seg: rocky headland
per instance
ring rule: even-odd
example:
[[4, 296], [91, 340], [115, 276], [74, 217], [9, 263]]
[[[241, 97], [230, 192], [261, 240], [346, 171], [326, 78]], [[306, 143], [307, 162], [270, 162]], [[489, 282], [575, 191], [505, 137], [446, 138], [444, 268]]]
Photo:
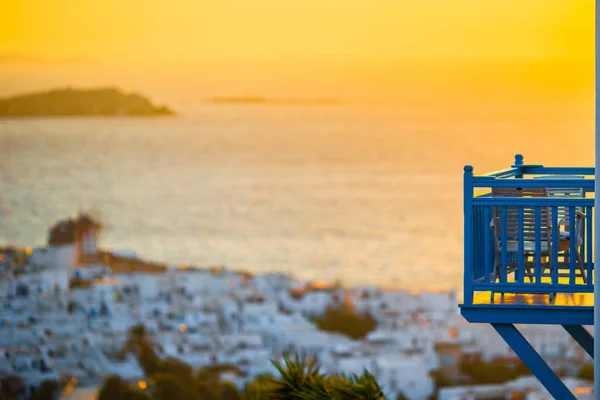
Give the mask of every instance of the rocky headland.
[[66, 116], [163, 116], [173, 115], [175, 112], [165, 106], [156, 106], [148, 98], [136, 93], [126, 93], [116, 88], [106, 88], [82, 89], [65, 88], [19, 95], [0, 99], [0, 117], [43, 117]]

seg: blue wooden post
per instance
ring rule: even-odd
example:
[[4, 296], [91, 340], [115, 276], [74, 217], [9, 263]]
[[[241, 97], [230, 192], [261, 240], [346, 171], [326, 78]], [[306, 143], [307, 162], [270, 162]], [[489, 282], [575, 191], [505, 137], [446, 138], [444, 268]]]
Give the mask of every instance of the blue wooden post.
[[[600, 19], [600, 0], [596, 0], [595, 3], [595, 190], [594, 212], [600, 208], [600, 197], [598, 193], [600, 186], [600, 178], [597, 174], [600, 169], [600, 82], [598, 78], [600, 74], [599, 45], [600, 47], [600, 29], [599, 25]], [[594, 270], [594, 338], [600, 338], [600, 307], [595, 307], [600, 304], [600, 283], [598, 279], [595, 279], [595, 267]], [[594, 358], [594, 399], [600, 400], [600, 363]], [[596, 215], [594, 227], [594, 262], [600, 251], [600, 219]], [[600, 354], [600, 340], [594, 342], [594, 354]]]
[[523, 178], [523, 174], [521, 172], [521, 168], [523, 165], [523, 160], [524, 158], [522, 154], [516, 154], [515, 157], [515, 161], [513, 166], [519, 168], [519, 173], [515, 175], [515, 178]]
[[473, 298], [472, 284], [473, 280], [473, 208], [472, 204], [473, 194], [473, 167], [469, 165], [464, 167], [464, 192], [463, 196], [464, 202], [464, 291], [463, 295], [465, 304], [472, 304]]

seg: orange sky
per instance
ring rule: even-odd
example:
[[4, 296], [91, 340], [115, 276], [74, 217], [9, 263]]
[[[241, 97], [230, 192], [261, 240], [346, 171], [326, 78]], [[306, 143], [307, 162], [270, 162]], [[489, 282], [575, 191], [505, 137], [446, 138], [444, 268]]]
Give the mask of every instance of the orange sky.
[[[259, 94], [285, 96], [392, 96], [402, 89], [418, 90], [421, 86], [453, 88], [472, 82], [470, 90], [481, 90], [480, 85], [495, 81], [540, 88], [559, 87], [575, 91], [589, 88], [593, 78], [593, 0], [215, 0], [17, 0], [3, 4], [0, 16], [0, 93], [53, 84], [111, 84], [183, 98], [204, 94]], [[22, 60], [23, 54], [34, 59]]]

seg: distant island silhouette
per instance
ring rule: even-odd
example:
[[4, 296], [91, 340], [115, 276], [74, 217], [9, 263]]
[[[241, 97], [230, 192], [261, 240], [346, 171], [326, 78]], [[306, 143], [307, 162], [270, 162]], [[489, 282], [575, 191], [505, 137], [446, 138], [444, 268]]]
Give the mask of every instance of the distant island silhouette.
[[339, 99], [329, 98], [306, 99], [290, 98], [270, 98], [259, 96], [241, 96], [237, 97], [213, 97], [206, 100], [208, 103], [215, 104], [249, 104], [284, 105], [334, 105], [342, 103]]
[[148, 99], [137, 93], [125, 93], [117, 88], [107, 87], [103, 88], [84, 89], [64, 88], [19, 95], [0, 99], [0, 117], [28, 117], [51, 116], [161, 116], [174, 115], [174, 111], [164, 106], [156, 106]]

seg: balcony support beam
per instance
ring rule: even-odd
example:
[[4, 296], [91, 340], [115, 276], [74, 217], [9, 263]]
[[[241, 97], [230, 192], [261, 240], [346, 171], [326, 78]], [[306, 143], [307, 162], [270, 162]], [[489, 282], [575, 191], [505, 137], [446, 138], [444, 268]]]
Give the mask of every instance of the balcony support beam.
[[531, 345], [516, 328], [513, 324], [492, 324], [493, 327], [542, 384], [555, 399], [567, 400], [576, 398], [565, 385], [557, 376]]
[[594, 337], [581, 325], [568, 325], [562, 324], [563, 327], [571, 336], [593, 359], [594, 357]]

